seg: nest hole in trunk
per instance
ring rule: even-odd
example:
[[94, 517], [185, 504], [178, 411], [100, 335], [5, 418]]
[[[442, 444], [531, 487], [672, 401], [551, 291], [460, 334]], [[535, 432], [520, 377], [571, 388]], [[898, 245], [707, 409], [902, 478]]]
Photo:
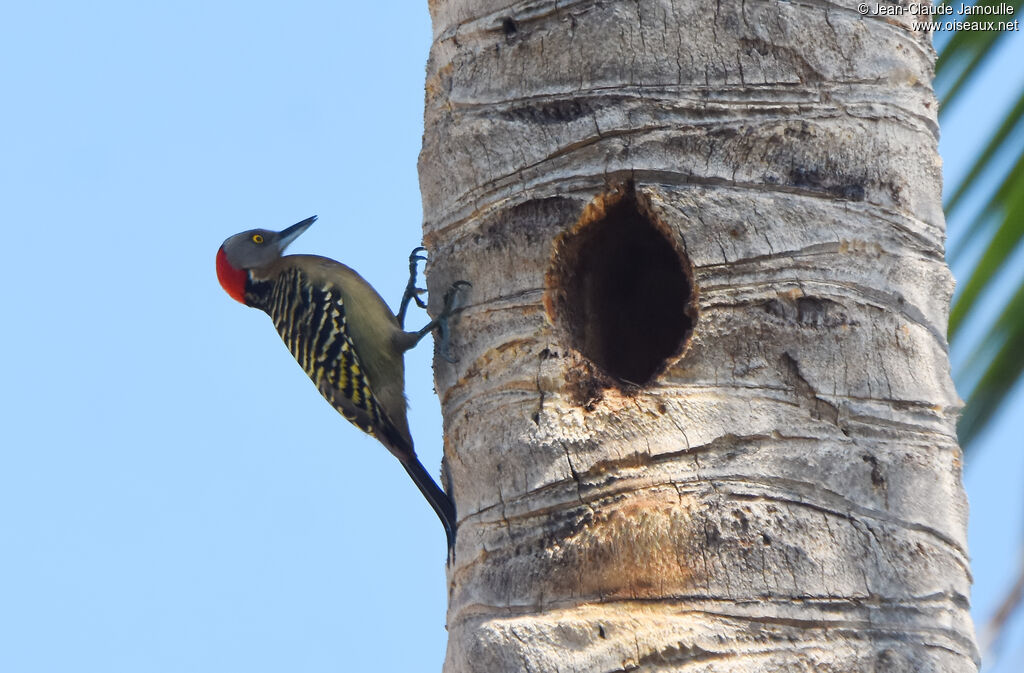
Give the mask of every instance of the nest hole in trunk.
[[604, 206], [585, 212], [580, 224], [560, 240], [548, 277], [553, 301], [549, 306], [553, 319], [568, 333], [571, 345], [608, 375], [622, 383], [642, 386], [649, 383], [683, 352], [693, 328], [695, 315], [690, 265], [685, 256], [639, 206], [631, 190], [627, 194], [618, 193], [599, 202]]

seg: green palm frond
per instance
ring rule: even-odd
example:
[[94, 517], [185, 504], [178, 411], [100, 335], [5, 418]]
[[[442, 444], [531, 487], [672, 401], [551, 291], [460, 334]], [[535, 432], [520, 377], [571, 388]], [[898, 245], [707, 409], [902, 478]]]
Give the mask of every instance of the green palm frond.
[[[989, 167], [994, 158], [1012, 134], [1021, 124], [1024, 119], [1024, 90], [1016, 103], [983, 150], [976, 158], [968, 172], [955, 188], [945, 204], [945, 208], [947, 216], [951, 215], [962, 202], [963, 197], [976, 185], [978, 179]], [[963, 232], [965, 240], [976, 230], [972, 228]], [[959, 246], [954, 256], [958, 255], [963, 246]]]
[[[959, 424], [960, 442], [967, 447], [991, 418], [1005, 396], [1024, 372], [1024, 317], [1024, 285], [1021, 285], [1009, 301], [992, 329], [970, 359], [977, 360], [976, 366], [984, 366], [984, 371], [968, 397], [966, 406]], [[987, 350], [994, 352], [986, 357], [982, 352]]]
[[[1024, 128], [1024, 94], [1023, 90], [977, 155], [963, 179], [951, 189], [945, 207], [953, 226], [960, 226], [958, 241], [948, 257], [958, 261], [968, 249], [982, 250], [981, 256], [960, 287], [950, 312], [949, 339], [956, 344], [968, 319], [976, 318], [975, 309], [1005, 275], [1015, 250], [1024, 244]], [[982, 337], [958, 372], [958, 380], [975, 382], [964, 394], [968, 401], [959, 426], [961, 445], [968, 448], [997, 410], [1008, 392], [1024, 372], [1024, 290], [1023, 284], [1009, 292], [1010, 298], [998, 309], [999, 317]], [[941, 111], [948, 110], [995, 52], [995, 46], [1009, 34], [997, 31], [959, 31], [951, 36], [942, 48], [937, 61], [936, 89], [942, 103]], [[1015, 12], [1002, 16], [986, 15], [978, 18], [997, 21], [1017, 18], [1023, 0], [1009, 0]], [[976, 214], [963, 218], [964, 205], [968, 199], [984, 202]], [[976, 5], [997, 7], [1002, 3], [995, 0], [979, 0]], [[958, 225], [954, 213], [966, 221]], [[956, 19], [971, 19], [967, 15]]]
[[[936, 63], [936, 86], [940, 91], [941, 106], [949, 106], [962, 90], [964, 86], [992, 53], [993, 46], [1008, 34], [1003, 31], [957, 31], [942, 48]], [[1017, 16], [1023, 0], [978, 0], [974, 5], [978, 7], [988, 6], [996, 8], [1004, 4], [1014, 7], [1013, 13], [1004, 15], [981, 15], [976, 18], [983, 20], [1014, 20]], [[943, 3], [944, 6], [958, 7], [961, 3]], [[959, 20], [970, 20], [971, 16], [954, 16]]]
[[1015, 164], [989, 202], [967, 227], [967, 234], [976, 237], [985, 233], [985, 224], [996, 223], [984, 252], [958, 294], [951, 309], [949, 327], [949, 339], [955, 339], [968, 313], [975, 307], [980, 296], [991, 284], [996, 275], [1003, 270], [1008, 259], [1024, 237], [1024, 154], [1020, 154]]

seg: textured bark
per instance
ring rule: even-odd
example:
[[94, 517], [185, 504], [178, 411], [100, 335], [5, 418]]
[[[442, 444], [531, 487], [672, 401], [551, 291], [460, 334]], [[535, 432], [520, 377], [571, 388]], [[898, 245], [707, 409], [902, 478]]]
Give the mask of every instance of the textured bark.
[[[950, 381], [945, 327], [952, 282], [942, 254], [944, 234], [930, 37], [910, 31], [908, 18], [862, 18], [854, 3], [696, 2], [685, 0], [431, 0], [434, 36], [427, 76], [426, 129], [420, 167], [432, 297], [461, 277], [473, 282], [467, 308], [453, 325], [454, 366], [438, 361], [436, 384], [444, 412], [447, 468], [460, 519], [456, 564], [450, 570], [448, 671], [974, 671], [977, 656], [968, 611], [969, 571], [965, 537], [966, 508], [954, 422], [960, 403]], [[694, 283], [694, 307], [670, 302], [664, 315], [691, 312], [693, 334], [649, 382], [623, 383], [581, 353], [593, 337], [593, 303], [573, 308], [572, 269], [591, 249], [571, 241], [623, 203], [662, 236]], [[638, 324], [639, 339], [657, 326]]]

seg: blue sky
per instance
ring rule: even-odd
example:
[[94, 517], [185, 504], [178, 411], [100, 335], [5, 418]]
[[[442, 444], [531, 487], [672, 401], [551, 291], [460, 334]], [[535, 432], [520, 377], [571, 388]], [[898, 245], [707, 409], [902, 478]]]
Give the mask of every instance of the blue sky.
[[[979, 635], [1010, 589], [1024, 560], [1024, 442], [1021, 438], [1020, 419], [1024, 414], [1024, 385], [1019, 381], [987, 431], [980, 437], [965, 466], [964, 479], [970, 506], [969, 544], [974, 579], [972, 610]], [[1006, 35], [982, 72], [943, 117], [940, 151], [944, 162], [944, 178], [948, 188], [953, 187], [969, 168], [976, 152], [983, 148], [993, 128], [1024, 89], [1024, 34], [1017, 32]], [[996, 318], [1002, 304], [1024, 277], [1024, 248], [1019, 248], [994, 284], [994, 291], [983, 297], [950, 355], [956, 373], [984, 332]], [[1018, 611], [986, 670], [993, 673], [1024, 671], [1024, 613]], [[950, 247], [956, 245], [961, 229], [982, 204], [984, 197], [967, 199], [965, 207], [948, 223]], [[982, 252], [981, 246], [971, 246], [963, 260], [952, 267], [959, 284], [964, 282], [971, 266]], [[1024, 140], [1018, 135], [996, 161], [999, 170], [1005, 170]], [[991, 191], [1000, 175], [990, 175]]]
[[[190, 3], [20, 3], [5, 8], [0, 28], [0, 157], [0, 205], [6, 238], [6, 346], [0, 353], [3, 440], [0, 459], [0, 671], [24, 672], [440, 670], [445, 646], [444, 535], [434, 515], [391, 455], [343, 421], [321, 398], [286, 352], [265, 316], [231, 301], [215, 283], [213, 256], [224, 237], [250, 227], [280, 228], [316, 213], [321, 219], [294, 245], [294, 251], [327, 254], [355, 265], [393, 303], [402, 293], [407, 252], [419, 242], [422, 217], [416, 167], [422, 131], [424, 69], [431, 35], [425, 2], [408, 3], [384, 16], [369, 3]], [[1020, 393], [968, 468], [978, 611], [986, 615], [1012, 576], [1021, 542], [1020, 480], [1024, 473], [1019, 437], [1008, 425], [1024, 408]], [[429, 344], [407, 356], [410, 421], [422, 460], [433, 473], [440, 462], [440, 420], [432, 385]], [[943, 130], [947, 169], [970, 148], [971, 114], [964, 113], [966, 131]], [[999, 78], [971, 98], [988, 101], [1007, 84]]]

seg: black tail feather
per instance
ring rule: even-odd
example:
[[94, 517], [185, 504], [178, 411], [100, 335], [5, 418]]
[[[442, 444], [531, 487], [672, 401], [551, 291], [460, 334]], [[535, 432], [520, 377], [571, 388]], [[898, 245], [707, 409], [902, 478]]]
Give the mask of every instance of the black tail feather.
[[408, 457], [399, 458], [402, 464], [421, 492], [437, 514], [445, 530], [449, 552], [453, 555], [456, 535], [456, 515], [454, 503], [451, 499], [435, 482], [414, 454]]

